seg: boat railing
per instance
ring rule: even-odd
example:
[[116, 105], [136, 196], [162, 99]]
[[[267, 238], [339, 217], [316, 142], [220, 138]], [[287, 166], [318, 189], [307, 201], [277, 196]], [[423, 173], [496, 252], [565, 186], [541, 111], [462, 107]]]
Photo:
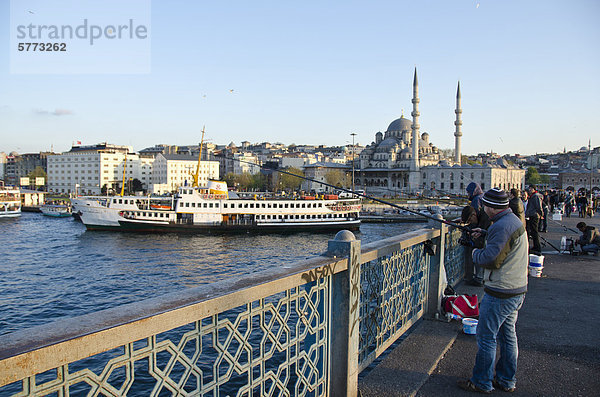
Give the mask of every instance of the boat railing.
[[464, 273], [463, 248], [457, 243], [460, 232], [442, 225], [438, 228], [422, 229], [361, 246], [352, 233], [343, 230], [331, 241], [324, 255], [280, 266], [243, 278], [232, 278], [150, 299], [57, 322], [2, 336], [3, 342], [0, 348], [0, 395], [160, 395], [308, 395], [357, 396], [358, 374], [423, 316], [432, 316], [440, 307], [445, 277], [453, 283]]

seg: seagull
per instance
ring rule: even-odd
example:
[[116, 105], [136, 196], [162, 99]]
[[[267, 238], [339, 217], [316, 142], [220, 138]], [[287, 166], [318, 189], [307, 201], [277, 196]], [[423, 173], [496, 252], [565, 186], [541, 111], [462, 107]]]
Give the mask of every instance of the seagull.
[[35, 13], [31, 11], [31, 10], [27, 11], [31, 14], [33, 14]]
[[230, 89], [229, 92], [233, 93], [234, 91], [234, 89]]
[[476, 8], [479, 8], [480, 4], [481, 3], [477, 3]]

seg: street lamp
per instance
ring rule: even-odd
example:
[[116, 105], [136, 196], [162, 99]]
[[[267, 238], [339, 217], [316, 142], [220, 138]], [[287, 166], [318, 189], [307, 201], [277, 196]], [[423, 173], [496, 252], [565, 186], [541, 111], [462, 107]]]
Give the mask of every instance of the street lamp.
[[355, 174], [354, 176], [355, 170], [355, 140], [354, 142], [355, 136], [358, 134], [354, 133], [349, 134], [352, 136], [352, 191], [354, 194], [355, 186]]

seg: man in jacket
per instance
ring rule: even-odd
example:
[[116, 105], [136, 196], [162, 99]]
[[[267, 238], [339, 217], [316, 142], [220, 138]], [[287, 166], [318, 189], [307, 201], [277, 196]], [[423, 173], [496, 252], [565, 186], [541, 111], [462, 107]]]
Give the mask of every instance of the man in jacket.
[[581, 238], [576, 240], [575, 243], [580, 245], [582, 253], [586, 254], [591, 253], [597, 255], [600, 251], [600, 233], [595, 228], [591, 226], [587, 226], [585, 222], [579, 222], [576, 226], [578, 230], [582, 232]]
[[542, 200], [542, 196], [537, 191], [535, 185], [529, 185], [529, 196], [525, 212], [525, 216], [527, 225], [527, 232], [532, 241], [531, 253], [537, 255], [541, 255], [541, 247], [538, 230], [539, 222], [543, 215]]
[[[481, 200], [484, 194], [483, 190], [479, 184], [471, 181], [466, 187], [466, 191], [470, 202], [470, 206], [476, 210], [476, 216], [478, 220], [478, 227], [486, 230], [490, 223], [488, 216], [485, 214]], [[469, 258], [465, 258], [466, 266], [470, 266], [472, 269], [467, 268], [465, 277], [467, 278], [467, 284], [477, 286], [483, 286], [484, 282], [483, 280], [484, 272], [483, 268], [473, 265]], [[472, 249], [468, 247], [465, 250], [465, 256], [471, 255]]]
[[[495, 188], [486, 192], [482, 199], [485, 211], [492, 221], [492, 225], [488, 229], [484, 248], [473, 250], [473, 261], [485, 269], [485, 282], [484, 295], [480, 304], [479, 322], [477, 328], [477, 338], [478, 350], [472, 377], [458, 382], [460, 388], [470, 391], [482, 393], [491, 393], [495, 388], [508, 392], [515, 391], [518, 349], [516, 334], [516, 324], [518, 311], [522, 306], [527, 288], [528, 243], [527, 236], [522, 223], [508, 207], [509, 203], [508, 195], [504, 191]], [[497, 344], [500, 348], [500, 356], [496, 365], [495, 364]]]
[[513, 212], [522, 222], [524, 226], [526, 225], [523, 202], [520, 197], [518, 189], [512, 188], [509, 195], [510, 200], [509, 201], [509, 207]]

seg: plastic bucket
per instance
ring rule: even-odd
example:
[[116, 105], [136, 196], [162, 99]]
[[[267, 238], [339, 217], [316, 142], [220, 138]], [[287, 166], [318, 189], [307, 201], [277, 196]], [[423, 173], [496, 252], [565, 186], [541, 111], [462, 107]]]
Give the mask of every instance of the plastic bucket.
[[533, 277], [541, 277], [543, 268], [542, 266], [530, 266], [528, 267], [529, 271], [529, 275]]
[[463, 328], [463, 332], [466, 334], [471, 335], [475, 335], [477, 327], [478, 321], [477, 319], [467, 318], [463, 318], [465, 319], [462, 319]]
[[538, 267], [543, 267], [544, 256], [543, 255], [537, 256], [539, 255], [529, 254], [529, 266]]
[[562, 219], [562, 214], [560, 213], [553, 213], [552, 218], [552, 220], [557, 221], [561, 221]]

